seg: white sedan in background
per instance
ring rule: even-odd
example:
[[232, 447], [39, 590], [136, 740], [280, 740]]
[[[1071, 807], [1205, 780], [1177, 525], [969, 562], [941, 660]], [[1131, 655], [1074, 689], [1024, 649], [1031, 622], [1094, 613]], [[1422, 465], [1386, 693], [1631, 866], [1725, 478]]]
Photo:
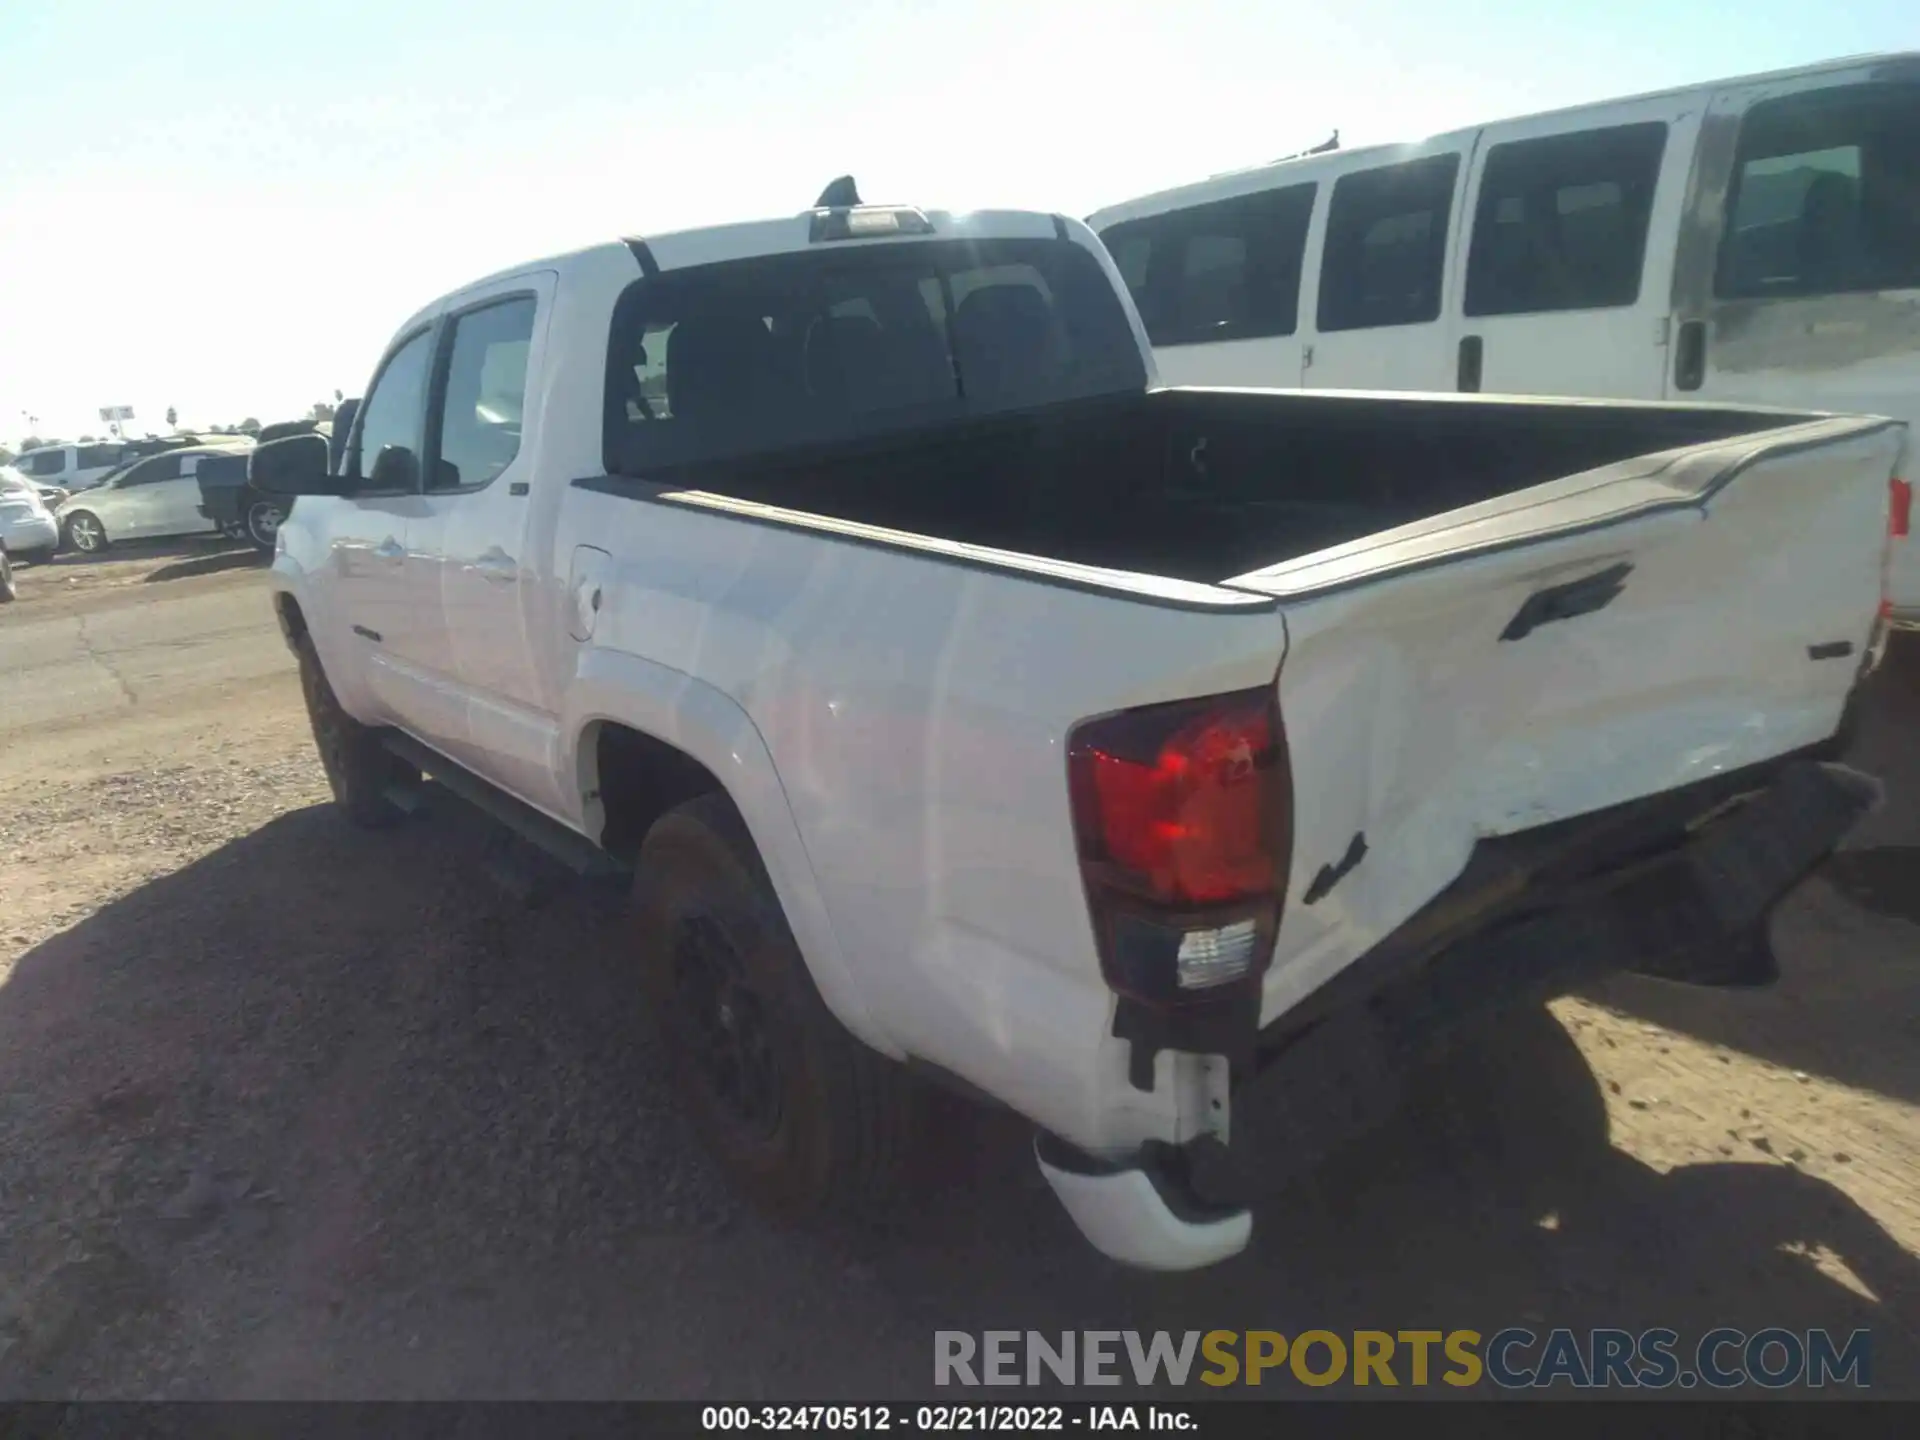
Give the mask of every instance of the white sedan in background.
[[54, 512], [67, 543], [76, 551], [95, 555], [116, 541], [214, 532], [210, 521], [200, 512], [201, 494], [196, 473], [202, 456], [232, 453], [230, 446], [173, 449], [135, 462], [113, 473], [97, 486], [66, 499]]
[[14, 599], [11, 563], [16, 559], [46, 560], [51, 558], [57, 548], [59, 536], [58, 524], [42, 498], [39, 488], [22, 473], [10, 466], [0, 465], [0, 602]]

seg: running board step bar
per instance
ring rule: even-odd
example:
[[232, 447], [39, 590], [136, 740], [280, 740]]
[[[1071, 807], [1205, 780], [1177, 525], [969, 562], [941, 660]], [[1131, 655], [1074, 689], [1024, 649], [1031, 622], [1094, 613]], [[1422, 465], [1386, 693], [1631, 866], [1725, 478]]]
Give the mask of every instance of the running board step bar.
[[[573, 873], [584, 878], [610, 878], [626, 874], [625, 867], [588, 840], [517, 799], [508, 796], [461, 765], [404, 734], [390, 731], [382, 735], [383, 748], [422, 772], [447, 791], [496, 820], [550, 856]], [[411, 805], [401, 804], [402, 809], [412, 814], [420, 805], [416, 793]]]

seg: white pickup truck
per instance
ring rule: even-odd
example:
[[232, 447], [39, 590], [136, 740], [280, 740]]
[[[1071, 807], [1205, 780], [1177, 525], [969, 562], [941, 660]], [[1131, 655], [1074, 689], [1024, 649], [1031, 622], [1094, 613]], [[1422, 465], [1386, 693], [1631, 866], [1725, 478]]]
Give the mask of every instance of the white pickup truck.
[[1719, 407], [1157, 387], [1148, 343], [1110, 256], [1082, 223], [1054, 215], [857, 206], [601, 245], [511, 270], [441, 298], [405, 322], [380, 363], [338, 465], [308, 436], [259, 450], [254, 485], [298, 500], [279, 532], [272, 579], [335, 797], [357, 823], [399, 822], [427, 773], [586, 870], [633, 875], [633, 964], [700, 1127], [736, 1182], [788, 1214], [873, 1204], [900, 1170], [926, 1079], [998, 1100], [1032, 1120], [1043, 1173], [1091, 1243], [1127, 1263], [1174, 1270], [1217, 1262], [1248, 1243], [1251, 1199], [1276, 1158], [1307, 1161], [1391, 1104], [1391, 1077], [1495, 1010], [1621, 967], [1703, 984], [1771, 979], [1768, 912], [1875, 800], [1876, 783], [1835, 762], [1851, 698], [1880, 641], [1890, 494], [1906, 431], [1890, 420]]

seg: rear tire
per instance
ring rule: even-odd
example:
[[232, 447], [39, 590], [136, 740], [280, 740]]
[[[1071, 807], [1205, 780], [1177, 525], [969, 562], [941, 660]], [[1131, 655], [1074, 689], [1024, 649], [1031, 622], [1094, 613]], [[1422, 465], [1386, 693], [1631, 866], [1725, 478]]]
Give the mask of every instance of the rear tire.
[[671, 810], [651, 827], [642, 846], [634, 893], [642, 986], [676, 1083], [706, 1144], [733, 1182], [757, 1204], [779, 1216], [801, 1220], [882, 1212], [901, 1187], [921, 1093], [908, 1072], [850, 1035], [831, 1014], [814, 986], [750, 837], [728, 797], [713, 792]]
[[391, 786], [418, 781], [418, 775], [380, 744], [378, 733], [354, 720], [341, 708], [309, 639], [303, 636], [296, 644], [300, 676], [316, 746], [336, 802], [356, 826], [368, 829], [391, 828], [405, 816], [386, 795]]

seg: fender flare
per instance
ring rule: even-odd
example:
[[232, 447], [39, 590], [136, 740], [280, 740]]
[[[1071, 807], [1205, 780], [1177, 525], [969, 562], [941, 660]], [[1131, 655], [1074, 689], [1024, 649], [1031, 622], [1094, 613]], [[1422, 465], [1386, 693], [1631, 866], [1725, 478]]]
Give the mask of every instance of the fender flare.
[[730, 695], [679, 670], [624, 652], [589, 646], [581, 651], [563, 705], [563, 734], [581, 800], [581, 827], [597, 842], [605, 824], [598, 799], [597, 756], [588, 738], [602, 722], [628, 727], [678, 749], [714, 774], [742, 817], [757, 848], [804, 961], [828, 1009], [859, 1039], [892, 1058], [903, 1059], [905, 1054], [880, 1027], [861, 998], [835, 936], [820, 885], [768, 746], [748, 713]]

